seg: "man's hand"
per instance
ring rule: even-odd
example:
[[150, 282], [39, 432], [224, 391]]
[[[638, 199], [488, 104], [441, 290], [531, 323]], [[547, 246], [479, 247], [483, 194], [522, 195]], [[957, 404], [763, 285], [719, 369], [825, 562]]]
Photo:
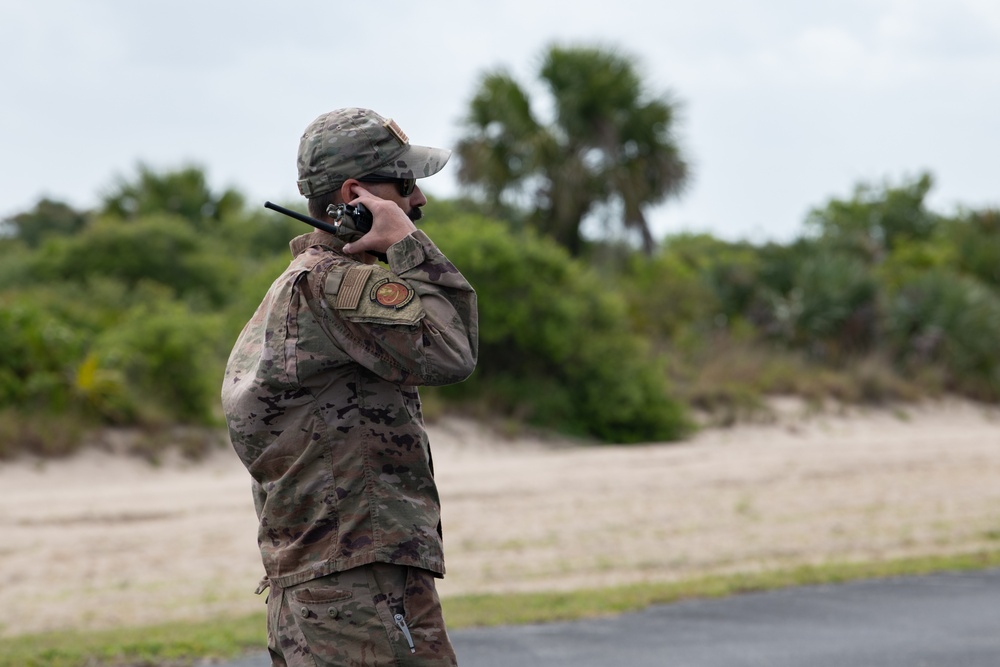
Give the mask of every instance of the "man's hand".
[[363, 204], [373, 215], [372, 229], [358, 240], [344, 245], [343, 249], [347, 254], [374, 253], [385, 254], [389, 247], [407, 236], [416, 230], [415, 225], [397, 203], [377, 197], [359, 185], [354, 185], [351, 189], [355, 198], [348, 203], [352, 205]]

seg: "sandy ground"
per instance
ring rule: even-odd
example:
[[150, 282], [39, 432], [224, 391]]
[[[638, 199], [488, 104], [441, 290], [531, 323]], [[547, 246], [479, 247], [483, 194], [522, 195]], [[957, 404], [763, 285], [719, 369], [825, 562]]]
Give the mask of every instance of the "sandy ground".
[[[788, 401], [776, 423], [706, 431], [682, 444], [587, 448], [529, 438], [504, 440], [476, 423], [450, 420], [430, 427], [443, 504], [448, 573], [439, 588], [444, 596], [474, 592], [567, 589], [819, 562], [972, 551], [1000, 546], [1000, 411], [957, 401], [906, 409], [805, 417], [798, 403]], [[247, 475], [232, 452], [225, 450], [196, 465], [170, 455], [159, 466], [94, 450], [56, 463], [25, 460], [0, 465], [0, 636], [65, 628], [97, 628], [262, 611], [264, 601], [252, 594], [261, 573], [256, 546], [256, 525]]]

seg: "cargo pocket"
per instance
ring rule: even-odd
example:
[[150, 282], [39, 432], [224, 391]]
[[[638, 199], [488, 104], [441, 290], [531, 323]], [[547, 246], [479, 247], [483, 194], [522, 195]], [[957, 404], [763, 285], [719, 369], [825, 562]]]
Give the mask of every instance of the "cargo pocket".
[[318, 667], [362, 664], [372, 667], [394, 666], [396, 661], [386, 628], [375, 607], [364, 567], [329, 575], [289, 588], [289, 608], [305, 639], [313, 659]]

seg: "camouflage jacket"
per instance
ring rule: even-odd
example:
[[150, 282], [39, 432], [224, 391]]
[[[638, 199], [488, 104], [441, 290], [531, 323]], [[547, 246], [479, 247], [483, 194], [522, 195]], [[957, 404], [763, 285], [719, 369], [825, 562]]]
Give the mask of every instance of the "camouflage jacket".
[[439, 502], [428, 439], [424, 427], [416, 385], [439, 385], [463, 381], [474, 370], [478, 352], [477, 304], [474, 289], [423, 232], [418, 230], [388, 249], [388, 267], [362, 264], [342, 253], [342, 241], [321, 231], [301, 236], [290, 242], [294, 260], [275, 282], [237, 340], [226, 367], [222, 399], [232, 444], [251, 475], [255, 507], [260, 521], [258, 540], [267, 577], [281, 587], [372, 562], [397, 563], [444, 574]]

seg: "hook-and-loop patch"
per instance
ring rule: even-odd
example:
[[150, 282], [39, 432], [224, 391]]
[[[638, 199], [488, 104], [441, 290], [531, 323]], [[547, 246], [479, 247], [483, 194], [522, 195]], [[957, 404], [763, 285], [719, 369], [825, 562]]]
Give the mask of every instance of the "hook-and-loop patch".
[[391, 272], [376, 265], [355, 265], [341, 272], [335, 269], [327, 277], [325, 288], [328, 299], [345, 318], [352, 321], [394, 324], [414, 324], [423, 317], [424, 311], [418, 295], [406, 282]]

